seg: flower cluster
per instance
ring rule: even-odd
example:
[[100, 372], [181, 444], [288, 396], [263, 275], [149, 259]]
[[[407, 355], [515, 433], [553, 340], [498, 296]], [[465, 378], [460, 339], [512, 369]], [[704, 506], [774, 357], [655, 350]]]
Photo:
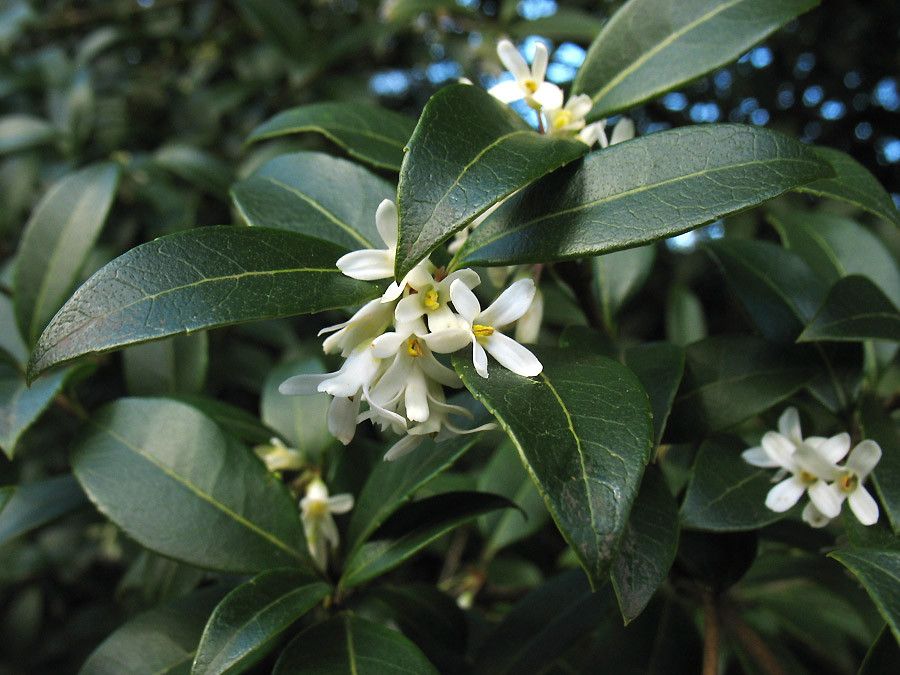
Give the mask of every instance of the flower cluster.
[[863, 484], [880, 459], [882, 452], [878, 444], [871, 440], [863, 440], [849, 454], [851, 443], [849, 434], [842, 433], [830, 438], [818, 437], [802, 438], [799, 415], [795, 407], [785, 409], [778, 422], [778, 432], [770, 431], [763, 436], [761, 445], [744, 451], [741, 457], [754, 466], [779, 469], [773, 481], [780, 481], [768, 492], [766, 506], [776, 512], [786, 512], [799, 501], [806, 491], [811, 499], [802, 513], [803, 520], [815, 527], [822, 527], [840, 514], [843, 501], [847, 500], [853, 513], [863, 525], [873, 525], [880, 515], [878, 505]]
[[[483, 377], [488, 377], [487, 354], [491, 354], [501, 365], [522, 376], [535, 376], [543, 370], [540, 361], [527, 349], [500, 331], [527, 313], [535, 295], [535, 284], [529, 277], [514, 282], [484, 311], [472, 290], [482, 281], [476, 272], [465, 268], [446, 275], [427, 259], [419, 263], [400, 283], [392, 282], [382, 297], [365, 304], [346, 322], [324, 329], [320, 334], [331, 333], [322, 344], [326, 353], [339, 353], [346, 359], [338, 371], [321, 375], [298, 375], [285, 380], [278, 389], [283, 394], [300, 395], [324, 392], [334, 396], [327, 417], [329, 431], [345, 445], [352, 440], [358, 423], [368, 419], [380, 427], [405, 435], [384, 456], [391, 461], [417, 448], [426, 435], [440, 441], [458, 434], [471, 433], [494, 425], [463, 430], [449, 419], [453, 416], [473, 417], [467, 409], [446, 403], [444, 387], [457, 388], [463, 386], [457, 374], [438, 360], [434, 354], [447, 354], [471, 345], [475, 370]], [[394, 202], [385, 199], [376, 210], [376, 227], [387, 249], [355, 251], [340, 258], [336, 265], [345, 275], [362, 280], [386, 279], [393, 276], [399, 218]]]

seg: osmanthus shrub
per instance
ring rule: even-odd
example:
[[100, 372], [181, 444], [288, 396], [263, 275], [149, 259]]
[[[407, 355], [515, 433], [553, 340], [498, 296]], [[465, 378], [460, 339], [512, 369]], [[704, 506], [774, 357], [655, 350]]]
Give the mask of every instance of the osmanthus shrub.
[[[733, 662], [749, 672], [852, 672], [869, 649], [863, 671], [896, 653], [900, 633], [900, 444], [897, 417], [900, 270], [887, 245], [900, 218], [890, 198], [868, 171], [844, 153], [801, 143], [770, 128], [735, 124], [689, 125], [637, 137], [627, 111], [729, 62], [816, 3], [812, 0], [630, 0], [598, 32], [568, 93], [547, 79], [549, 52], [539, 41], [529, 61], [509, 39], [497, 42], [497, 57], [509, 72], [489, 90], [465, 81], [444, 87], [430, 99], [417, 120], [358, 103], [322, 102], [284, 111], [254, 129], [248, 142], [313, 132], [329, 137], [350, 159], [307, 150], [278, 154], [229, 187], [239, 225], [188, 228], [138, 245], [102, 267], [65, 300], [118, 192], [121, 170], [115, 163], [89, 165], [62, 178], [35, 208], [18, 251], [13, 307], [3, 310], [19, 331], [4, 347], [2, 446], [10, 460], [18, 438], [55, 397], [69, 407], [70, 380], [89, 377], [94, 355], [124, 348], [129, 393], [87, 411], [71, 447], [70, 509], [84, 497], [138, 545], [199, 572], [174, 601], [133, 617], [109, 636], [84, 663], [83, 673], [161, 672], [238, 673], [263, 662], [276, 673], [625, 672], [647, 669], [713, 673]], [[332, 369], [315, 357], [287, 359], [265, 377], [259, 418], [207, 395], [163, 395], [146, 381], [158, 366], [183, 379], [232, 333], [199, 331], [258, 321], [284, 338], [294, 356], [324, 349]], [[725, 219], [725, 235], [704, 245], [713, 283], [729, 287], [709, 313], [738, 317], [707, 335], [702, 309], [673, 266], [657, 265], [654, 243]], [[666, 279], [658, 318], [628, 323], [629, 305], [652, 275]], [[29, 485], [0, 493], [0, 534], [27, 518]], [[733, 236], [728, 218], [780, 198], [759, 211], [771, 226]], [[242, 352], [223, 349], [216, 363], [227, 370]], [[277, 320], [323, 312], [338, 319]]]

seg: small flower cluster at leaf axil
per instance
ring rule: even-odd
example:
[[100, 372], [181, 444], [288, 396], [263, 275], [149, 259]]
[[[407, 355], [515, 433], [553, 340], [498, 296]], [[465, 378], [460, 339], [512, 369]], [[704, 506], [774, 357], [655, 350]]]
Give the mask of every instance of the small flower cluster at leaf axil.
[[832, 437], [802, 437], [798, 410], [792, 407], [785, 410], [778, 422], [778, 432], [770, 431], [763, 436], [761, 445], [744, 451], [742, 455], [745, 461], [757, 467], [779, 469], [773, 481], [781, 481], [768, 492], [766, 506], [776, 512], [786, 512], [799, 501], [805, 492], [809, 493], [810, 501], [803, 510], [802, 519], [814, 527], [822, 527], [839, 515], [845, 498], [856, 517], [863, 525], [871, 525], [877, 522], [880, 508], [864, 486], [864, 482], [881, 458], [881, 447], [873, 440], [863, 440], [849, 454], [851, 443], [849, 434], [845, 432]]
[[[345, 445], [352, 441], [358, 422], [368, 419], [382, 427], [405, 435], [384, 456], [391, 461], [415, 449], [428, 434], [437, 440], [494, 427], [490, 424], [473, 429], [462, 429], [449, 419], [453, 416], [473, 417], [467, 409], [446, 403], [444, 387], [459, 388], [463, 385], [454, 371], [441, 363], [434, 354], [448, 354], [471, 345], [475, 370], [483, 377], [488, 377], [487, 352], [508, 369], [525, 377], [536, 376], [543, 368], [533, 353], [499, 330], [522, 317], [530, 307], [535, 294], [534, 282], [529, 278], [517, 280], [484, 311], [472, 290], [482, 281], [477, 273], [465, 268], [446, 275], [425, 258], [399, 284], [393, 281], [382, 296], [364, 305], [348, 321], [322, 330], [331, 334], [323, 343], [326, 353], [340, 353], [346, 360], [337, 372], [320, 375], [297, 375], [284, 381], [279, 389], [282, 394], [301, 395], [324, 392], [334, 396], [328, 412], [328, 430]], [[391, 200], [381, 202], [375, 216], [377, 229], [387, 249], [349, 252], [337, 261], [337, 267], [346, 275], [359, 280], [382, 280], [393, 276], [398, 226], [397, 208]]]
[[339, 534], [332, 515], [346, 513], [353, 508], [355, 498], [350, 494], [341, 494], [330, 496], [325, 483], [319, 478], [314, 478], [307, 486], [305, 496], [300, 500], [301, 518], [309, 550], [317, 565], [322, 569], [326, 569], [329, 551], [333, 552], [339, 544]]

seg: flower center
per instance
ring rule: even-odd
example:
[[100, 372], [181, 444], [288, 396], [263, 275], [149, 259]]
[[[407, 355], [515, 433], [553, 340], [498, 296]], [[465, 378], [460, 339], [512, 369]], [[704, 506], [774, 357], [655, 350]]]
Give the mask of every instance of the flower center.
[[328, 512], [327, 505], [324, 501], [313, 501], [309, 506], [309, 515], [316, 517], [322, 517]]
[[415, 357], [419, 357], [424, 356], [424, 351], [420, 343], [415, 337], [411, 337], [408, 341], [407, 346], [407, 351], [409, 355]]
[[806, 485], [810, 485], [815, 482], [818, 478], [810, 472], [806, 471], [801, 471], [800, 476], [801, 481]]
[[840, 478], [839, 483], [841, 490], [847, 493], [853, 492], [859, 484], [859, 478], [855, 473], [849, 472]]
[[530, 78], [523, 81], [523, 85], [532, 95], [536, 92], [538, 88], [537, 82], [534, 79]]
[[570, 111], [564, 110], [559, 110], [554, 116], [552, 122], [554, 127], [558, 129], [567, 125], [572, 122], [572, 115]]
[[440, 307], [439, 296], [439, 292], [435, 289], [431, 289], [424, 294], [424, 304], [426, 308], [433, 311], [438, 309]]
[[474, 334], [476, 338], [484, 338], [490, 336], [494, 333], [494, 328], [490, 326], [486, 326], [482, 325], [474, 324], [472, 328]]

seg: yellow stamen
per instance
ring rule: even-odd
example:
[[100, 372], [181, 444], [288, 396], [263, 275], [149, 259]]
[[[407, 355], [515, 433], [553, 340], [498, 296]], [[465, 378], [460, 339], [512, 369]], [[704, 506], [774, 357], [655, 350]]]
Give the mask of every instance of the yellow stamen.
[[440, 307], [439, 298], [439, 294], [437, 290], [433, 289], [426, 292], [424, 298], [424, 303], [427, 308], [432, 311], [436, 310]]
[[487, 326], [475, 324], [473, 327], [473, 332], [476, 337], [484, 337], [491, 336], [494, 332], [494, 328], [490, 326]]
[[554, 116], [552, 122], [555, 128], [559, 129], [571, 123], [572, 119], [572, 115], [570, 111], [564, 110], [559, 110]]
[[859, 481], [858, 476], [854, 473], [848, 473], [840, 478], [839, 484], [841, 489], [845, 492], [850, 493], [857, 488]]
[[523, 84], [526, 89], [533, 95], [538, 89], [538, 85], [534, 79], [526, 79]]
[[407, 351], [409, 355], [415, 357], [419, 357], [424, 356], [424, 351], [421, 345], [417, 339], [411, 336], [408, 341], [407, 347]]
[[328, 511], [327, 504], [321, 501], [313, 501], [308, 508], [308, 512], [311, 516], [320, 517], [325, 515]]
[[809, 485], [813, 483], [817, 480], [816, 476], [806, 471], [802, 471], [800, 474], [801, 481], [806, 484]]

